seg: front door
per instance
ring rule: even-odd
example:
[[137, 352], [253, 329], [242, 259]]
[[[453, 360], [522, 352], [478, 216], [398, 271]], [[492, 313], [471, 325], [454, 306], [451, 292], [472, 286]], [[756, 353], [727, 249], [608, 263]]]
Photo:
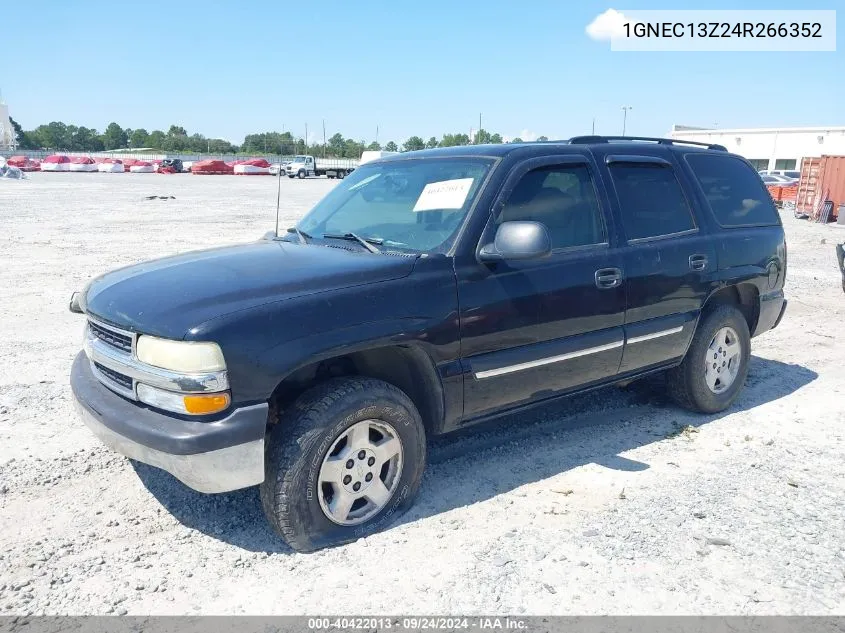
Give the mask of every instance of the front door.
[[553, 251], [549, 257], [535, 260], [480, 264], [476, 260], [456, 262], [465, 387], [464, 420], [469, 420], [524, 403], [545, 399], [617, 374], [622, 353], [625, 292], [621, 258], [611, 246], [612, 224], [606, 210], [607, 200], [596, 186], [595, 166], [587, 156], [570, 155], [529, 160], [510, 175], [495, 206], [481, 243], [491, 242], [497, 226], [503, 221], [528, 220], [542, 222], [550, 233]]

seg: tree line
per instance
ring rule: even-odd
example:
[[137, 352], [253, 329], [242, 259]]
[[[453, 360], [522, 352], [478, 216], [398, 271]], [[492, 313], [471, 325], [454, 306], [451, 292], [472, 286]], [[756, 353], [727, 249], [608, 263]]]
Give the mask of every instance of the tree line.
[[[504, 143], [502, 135], [481, 129], [472, 136], [462, 133], [446, 133], [439, 139], [433, 136], [426, 141], [421, 136], [412, 136], [400, 144], [390, 141], [384, 144], [346, 138], [338, 132], [322, 143], [294, 136], [289, 132], [269, 132], [248, 134], [239, 146], [222, 139], [210, 138], [198, 133], [190, 134], [182, 126], [171, 125], [168, 131], [124, 128], [115, 122], [110, 123], [102, 133], [90, 128], [57, 122], [40, 125], [32, 130], [25, 131], [12, 119], [19, 149], [92, 152], [146, 148], [162, 152], [229, 154], [309, 154], [320, 156], [359, 158], [364, 150], [405, 151], [486, 143]], [[513, 138], [510, 143], [522, 142], [521, 138]], [[544, 135], [538, 141], [548, 140]]]

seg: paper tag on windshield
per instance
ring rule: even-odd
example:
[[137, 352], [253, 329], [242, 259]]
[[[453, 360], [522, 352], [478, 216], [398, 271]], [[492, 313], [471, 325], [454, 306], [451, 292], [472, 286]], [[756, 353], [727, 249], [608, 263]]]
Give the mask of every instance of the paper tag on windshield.
[[463, 207], [475, 178], [464, 178], [437, 182], [427, 184], [420, 195], [413, 209], [414, 212], [447, 209], [459, 209]]

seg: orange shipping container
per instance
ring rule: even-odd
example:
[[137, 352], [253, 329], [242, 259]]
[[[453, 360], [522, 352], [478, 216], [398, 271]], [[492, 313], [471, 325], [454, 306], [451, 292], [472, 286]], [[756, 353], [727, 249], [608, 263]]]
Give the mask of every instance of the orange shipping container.
[[837, 214], [839, 205], [845, 203], [845, 156], [825, 155], [821, 157], [807, 158], [802, 159], [801, 176], [796, 197], [796, 210], [812, 217], [818, 202], [819, 197], [827, 193], [827, 199], [833, 202], [831, 217], [835, 218]]

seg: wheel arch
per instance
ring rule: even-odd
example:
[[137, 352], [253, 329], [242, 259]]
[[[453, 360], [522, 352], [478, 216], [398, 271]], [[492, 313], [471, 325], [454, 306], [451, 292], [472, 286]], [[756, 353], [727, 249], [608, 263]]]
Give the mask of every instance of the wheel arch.
[[759, 289], [752, 283], [745, 282], [723, 286], [717, 289], [709, 295], [702, 307], [702, 315], [707, 314], [714, 309], [723, 305], [732, 305], [738, 308], [747, 322], [749, 331], [753, 336], [759, 319], [760, 305], [760, 296]]
[[442, 426], [445, 410], [443, 386], [436, 368], [428, 353], [418, 345], [408, 344], [395, 344], [369, 347], [352, 351], [337, 351], [324, 354], [318, 359], [303, 364], [286, 375], [279, 381], [270, 398], [271, 420], [279, 419], [277, 415], [293, 404], [302, 393], [328, 379], [343, 376], [360, 376], [379, 379], [400, 389], [410, 398], [418, 410], [427, 432], [436, 432]]

